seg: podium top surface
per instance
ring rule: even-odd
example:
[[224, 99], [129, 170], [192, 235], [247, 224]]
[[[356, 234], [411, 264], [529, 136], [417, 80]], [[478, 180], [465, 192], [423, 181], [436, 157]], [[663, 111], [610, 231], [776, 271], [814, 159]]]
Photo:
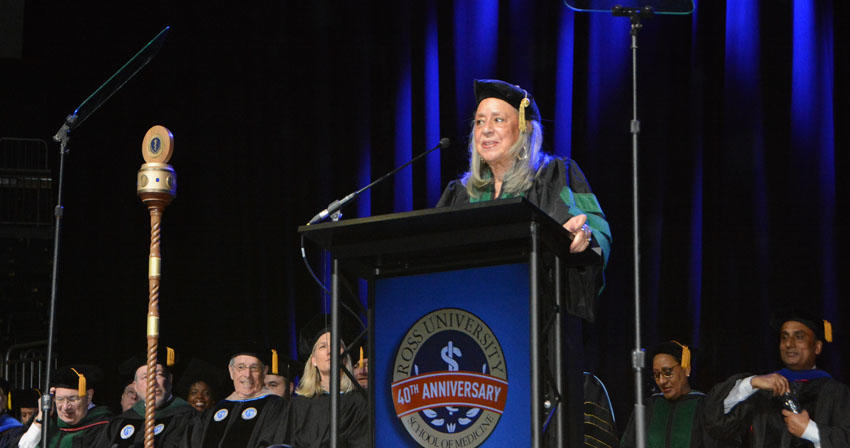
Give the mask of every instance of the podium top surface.
[[544, 212], [523, 197], [477, 203], [457, 208], [437, 208], [301, 226], [297, 231], [308, 240], [332, 253], [334, 257], [345, 262], [365, 277], [449, 269], [470, 266], [524, 261], [530, 252], [531, 224], [536, 222], [542, 249], [554, 253], [570, 265], [601, 264], [601, 257], [590, 251], [580, 254], [569, 254], [570, 234]]

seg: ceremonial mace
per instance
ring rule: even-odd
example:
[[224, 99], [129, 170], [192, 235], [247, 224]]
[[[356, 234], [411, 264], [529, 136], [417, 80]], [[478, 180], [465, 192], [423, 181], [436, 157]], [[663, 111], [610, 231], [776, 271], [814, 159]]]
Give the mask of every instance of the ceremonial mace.
[[161, 236], [161, 220], [165, 207], [176, 197], [176, 173], [168, 163], [173, 153], [173, 135], [167, 128], [157, 125], [149, 129], [145, 135], [142, 145], [142, 154], [146, 163], [142, 165], [137, 175], [137, 193], [149, 210], [151, 227], [149, 263], [149, 296], [147, 320], [147, 371], [146, 380], [144, 448], [154, 448], [154, 424], [156, 373], [159, 330], [159, 311], [158, 307], [161, 270], [160, 242]]

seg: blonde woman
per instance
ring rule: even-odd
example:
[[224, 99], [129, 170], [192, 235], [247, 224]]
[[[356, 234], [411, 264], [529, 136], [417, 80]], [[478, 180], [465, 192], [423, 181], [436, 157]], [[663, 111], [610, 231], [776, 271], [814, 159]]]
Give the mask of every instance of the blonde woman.
[[[303, 374], [291, 402], [289, 424], [290, 434], [289, 443], [300, 448], [323, 447], [329, 445], [330, 439], [330, 364], [331, 344], [330, 333], [327, 325], [317, 325], [315, 318], [302, 333], [301, 344], [301, 354], [305, 361]], [[368, 403], [365, 395], [358, 389], [347, 375], [340, 372], [339, 433], [340, 447], [369, 447]], [[340, 362], [351, 372], [352, 366], [350, 358], [346, 355]], [[318, 324], [326, 323], [327, 319], [321, 319]], [[345, 343], [341, 342], [341, 350], [344, 351]], [[305, 333], [312, 336], [304, 337]]]
[[[310, 398], [319, 395], [329, 393], [330, 389], [330, 356], [331, 352], [330, 345], [330, 332], [323, 332], [316, 340], [312, 348], [309, 359], [305, 364], [301, 380], [295, 391], [297, 395]], [[349, 377], [341, 372], [340, 377], [340, 389], [341, 393], [348, 393], [355, 389], [355, 387]], [[349, 356], [345, 356], [341, 361], [348, 370], [352, 372], [352, 364]], [[345, 347], [344, 342], [341, 346], [341, 350], [344, 351]]]

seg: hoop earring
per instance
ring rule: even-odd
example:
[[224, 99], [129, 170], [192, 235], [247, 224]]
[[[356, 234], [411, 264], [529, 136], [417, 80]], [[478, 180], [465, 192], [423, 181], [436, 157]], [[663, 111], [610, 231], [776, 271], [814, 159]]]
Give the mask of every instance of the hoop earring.
[[523, 145], [520, 152], [520, 157], [519, 155], [518, 160], [528, 160], [529, 156], [529, 153], [527, 145]]

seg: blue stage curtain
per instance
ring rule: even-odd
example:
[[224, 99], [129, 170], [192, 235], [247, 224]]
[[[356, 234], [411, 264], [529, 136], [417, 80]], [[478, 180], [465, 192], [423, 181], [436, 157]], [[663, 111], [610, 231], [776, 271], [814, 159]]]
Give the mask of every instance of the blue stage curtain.
[[[338, 2], [321, 0], [252, 5], [222, 3], [207, 7], [158, 3], [131, 6], [133, 15], [98, 6], [27, 3], [23, 61], [1, 60], [7, 80], [0, 88], [9, 113], [0, 124], [0, 135], [47, 135], [71, 109], [163, 24], [134, 20], [142, 14], [167, 21], [174, 30], [157, 58], [74, 133], [67, 190], [58, 328], [64, 341], [98, 339], [86, 347], [62, 346], [66, 359], [83, 350], [116, 360], [139, 347], [127, 334], [145, 331], [138, 313], [147, 293], [134, 270], [143, 270], [149, 232], [131, 187], [139, 162], [138, 143], [148, 126], [160, 122], [176, 132], [177, 148], [173, 162], [180, 176], [179, 196], [167, 211], [164, 235], [163, 331], [200, 350], [216, 350], [209, 342], [254, 333], [294, 354], [299, 328], [326, 306], [326, 297], [303, 267], [296, 228], [333, 201], [353, 192], [447, 137], [453, 143], [365, 193], [342, 210], [345, 219], [433, 207], [444, 186], [467, 170], [474, 78], [501, 78], [532, 91], [543, 115], [546, 151], [575, 159], [583, 169], [608, 216], [614, 239], [605, 292], [598, 299], [597, 322], [585, 326], [587, 366], [607, 382], [621, 419], [630, 412], [633, 296], [631, 153], [631, 58], [628, 20], [603, 13], [576, 13], [557, 0], [429, 0], [417, 2]], [[804, 304], [833, 318], [837, 342], [825, 349], [823, 364], [838, 378], [847, 378], [846, 340], [850, 319], [840, 298], [848, 294], [848, 237], [840, 230], [850, 225], [850, 176], [840, 175], [850, 166], [848, 102], [848, 35], [840, 21], [848, 15], [846, 0], [699, 1], [692, 16], [659, 16], [646, 20], [639, 34], [638, 79], [642, 332], [645, 347], [671, 337], [698, 346], [694, 382], [701, 390], [736, 371], [768, 372], [778, 367], [776, 334], [767, 327], [770, 312], [784, 305]], [[307, 257], [320, 279], [329, 284], [329, 256], [307, 245]], [[346, 286], [346, 300], [365, 300], [363, 284]], [[92, 308], [113, 318], [91, 320]]]

